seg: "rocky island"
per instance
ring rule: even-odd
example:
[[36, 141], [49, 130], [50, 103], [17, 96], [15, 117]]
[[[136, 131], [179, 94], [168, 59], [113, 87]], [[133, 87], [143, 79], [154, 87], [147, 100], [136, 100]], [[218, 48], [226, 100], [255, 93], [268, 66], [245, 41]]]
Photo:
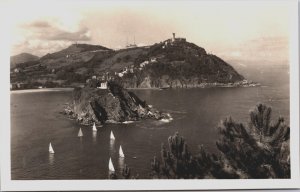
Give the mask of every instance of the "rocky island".
[[95, 122], [98, 126], [105, 123], [125, 123], [131, 121], [137, 121], [143, 119], [148, 119], [165, 120], [171, 117], [167, 114], [163, 113], [148, 105], [133, 93], [124, 89], [119, 85], [112, 81], [105, 82], [105, 83], [99, 86], [95, 84], [96, 80], [94, 79], [87, 84], [84, 88], [75, 88], [73, 92], [73, 97], [72, 104], [67, 106], [62, 113], [73, 119], [76, 119], [79, 123], [87, 125]]

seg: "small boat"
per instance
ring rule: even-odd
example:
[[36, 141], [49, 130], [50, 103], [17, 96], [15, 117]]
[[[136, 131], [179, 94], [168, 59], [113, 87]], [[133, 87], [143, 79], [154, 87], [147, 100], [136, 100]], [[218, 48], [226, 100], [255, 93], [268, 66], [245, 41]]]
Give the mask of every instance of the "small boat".
[[121, 123], [126, 124], [134, 123], [134, 121], [125, 121]]
[[50, 141], [49, 148], [49, 152], [50, 154], [54, 154], [55, 153], [51, 144], [51, 143]]
[[119, 157], [124, 158], [125, 156], [122, 149], [122, 148], [120, 144], [119, 153]]
[[111, 140], [115, 140], [115, 138], [113, 132], [111, 130], [110, 138]]
[[163, 90], [165, 90], [171, 88], [169, 87], [161, 87], [158, 89]]
[[110, 173], [111, 172], [115, 172], [115, 171], [111, 158], [109, 160], [109, 165], [108, 165]]
[[78, 137], [82, 137], [83, 135], [81, 128], [80, 128], [78, 133]]
[[93, 127], [93, 131], [97, 131], [97, 129], [94, 121]]

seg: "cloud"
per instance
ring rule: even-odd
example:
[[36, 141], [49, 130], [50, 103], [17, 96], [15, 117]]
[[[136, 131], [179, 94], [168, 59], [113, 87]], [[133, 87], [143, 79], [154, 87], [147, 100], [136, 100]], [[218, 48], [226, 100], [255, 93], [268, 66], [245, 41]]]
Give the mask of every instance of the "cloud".
[[48, 36], [45, 36], [45, 39], [49, 40], [53, 40], [55, 41], [59, 40], [70, 41], [87, 41], [91, 40], [89, 33], [89, 30], [87, 28], [83, 28], [76, 32], [58, 31], [52, 35]]
[[237, 45], [234, 47], [230, 47], [226, 49], [220, 51], [218, 55], [224, 58], [229, 60], [234, 59], [240, 59], [249, 61], [251, 60], [255, 60], [259, 61], [264, 60], [275, 62], [281, 61], [281, 62], [290, 60], [289, 59], [289, 41], [288, 37], [278, 36], [274, 37], [270, 36], [266, 36], [264, 37], [256, 38]]
[[12, 51], [11, 55], [15, 55], [20, 53], [25, 52], [33, 54], [33, 55], [42, 56], [48, 53], [52, 53], [65, 48], [71, 45], [72, 44], [71, 42], [63, 41], [54, 41], [34, 40], [25, 40], [25, 41], [19, 44], [17, 44], [12, 47]]
[[45, 21], [36, 21], [31, 23], [24, 26], [25, 28], [31, 32], [31, 37], [32, 39], [36, 39], [54, 41], [87, 41], [91, 40], [90, 36], [90, 32], [88, 28], [83, 26], [79, 26], [79, 29], [75, 31], [68, 31], [64, 29], [61, 29], [55, 22]]
[[[84, 26], [79, 23], [72, 28], [72, 29], [62, 25], [59, 21], [55, 20], [37, 20], [32, 22], [21, 25], [18, 32], [22, 38], [16, 39], [12, 45], [11, 50], [12, 55], [18, 54], [22, 52], [26, 52], [31, 53], [35, 55], [42, 56], [48, 53], [51, 53], [65, 48], [75, 42], [87, 42], [91, 41], [91, 34], [90, 29]], [[19, 35], [14, 35], [17, 37]]]
[[31, 23], [28, 25], [27, 25], [30, 29], [30, 27], [35, 28], [47, 28], [52, 26], [46, 21], [36, 21], [32, 23]]

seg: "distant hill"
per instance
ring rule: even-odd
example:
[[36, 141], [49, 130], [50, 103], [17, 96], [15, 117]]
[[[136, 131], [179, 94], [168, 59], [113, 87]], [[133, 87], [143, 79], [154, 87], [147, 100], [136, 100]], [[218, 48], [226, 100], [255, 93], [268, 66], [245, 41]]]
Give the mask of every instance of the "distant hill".
[[22, 65], [20, 72], [11, 74], [11, 82], [34, 82], [37, 84], [54, 83], [58, 86], [73, 86], [84, 83], [94, 75], [99, 77], [105, 74], [119, 83], [128, 88], [150, 88], [155, 87], [159, 88], [166, 87], [200, 87], [204, 85], [229, 84], [243, 81], [244, 77], [237, 72], [233, 67], [215, 55], [209, 54], [202, 48], [183, 39], [173, 41], [169, 39], [162, 42], [149, 46], [132, 48], [117, 50], [113, 50], [99, 45], [75, 44], [55, 53], [45, 55], [36, 61], [30, 61]]
[[22, 63], [30, 61], [35, 61], [39, 59], [39, 57], [28, 53], [23, 53], [13, 56], [10, 57], [11, 68], [14, 68], [16, 64]]

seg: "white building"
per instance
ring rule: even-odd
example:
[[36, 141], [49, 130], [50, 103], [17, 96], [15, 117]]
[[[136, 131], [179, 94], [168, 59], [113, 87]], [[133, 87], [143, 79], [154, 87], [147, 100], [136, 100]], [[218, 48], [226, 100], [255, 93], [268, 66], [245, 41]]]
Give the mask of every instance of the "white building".
[[14, 71], [15, 73], [19, 73], [20, 71], [20, 69], [19, 68], [15, 68]]
[[107, 81], [103, 82], [101, 82], [100, 85], [101, 86], [96, 88], [103, 89], [107, 89]]
[[152, 58], [151, 57], [150, 62], [157, 62], [157, 58]]

